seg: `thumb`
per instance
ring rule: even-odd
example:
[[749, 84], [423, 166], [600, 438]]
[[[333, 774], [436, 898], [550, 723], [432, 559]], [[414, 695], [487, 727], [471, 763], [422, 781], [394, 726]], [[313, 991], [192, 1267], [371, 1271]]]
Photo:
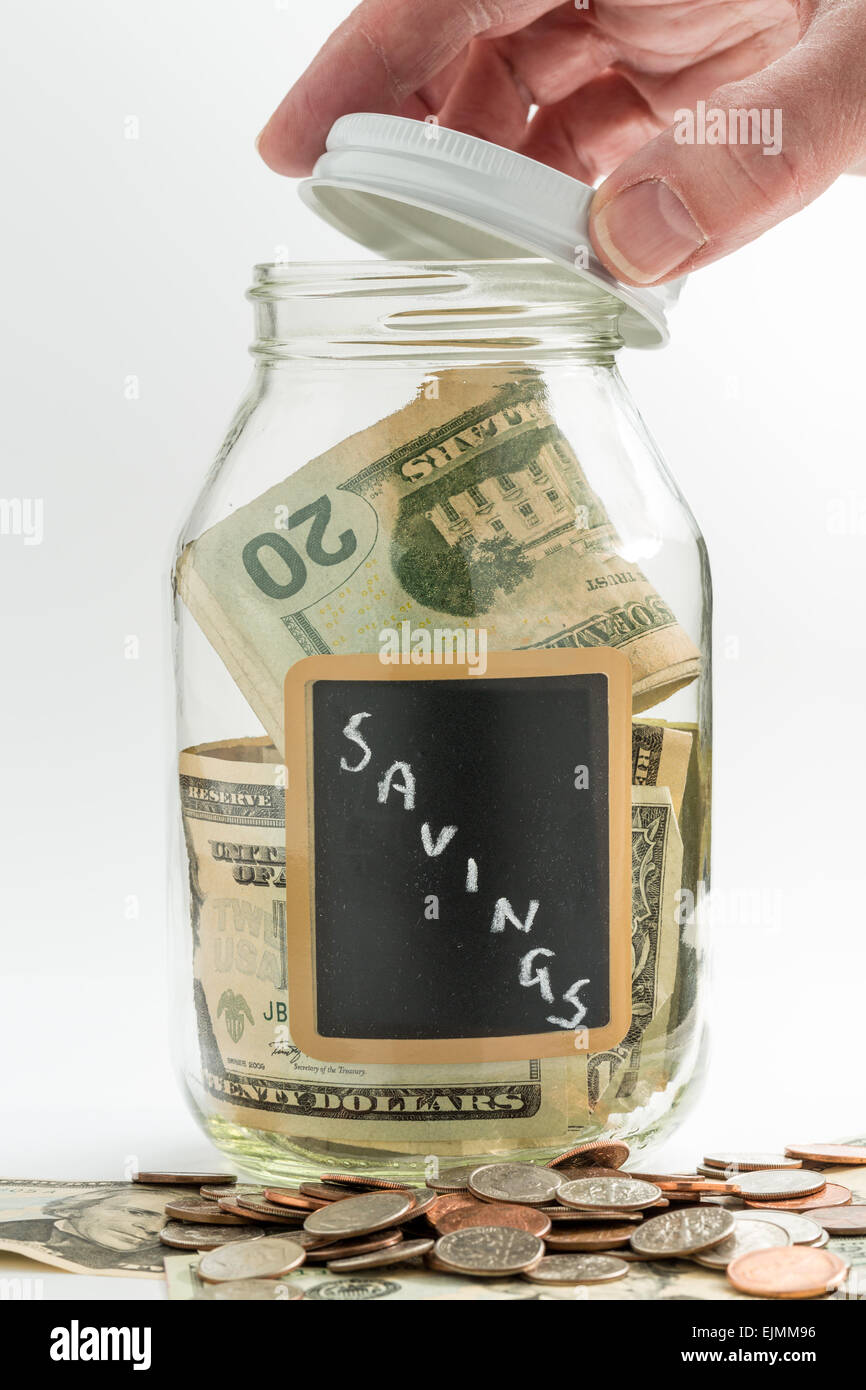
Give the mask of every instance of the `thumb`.
[[736, 249], [812, 201], [842, 173], [866, 156], [866, 21], [866, 1], [837, 7], [829, 0], [796, 47], [774, 64], [744, 81], [723, 86], [692, 113], [678, 112], [674, 125], [623, 162], [600, 187], [590, 209], [590, 234], [596, 251], [609, 270], [623, 281], [645, 286], [697, 268]]

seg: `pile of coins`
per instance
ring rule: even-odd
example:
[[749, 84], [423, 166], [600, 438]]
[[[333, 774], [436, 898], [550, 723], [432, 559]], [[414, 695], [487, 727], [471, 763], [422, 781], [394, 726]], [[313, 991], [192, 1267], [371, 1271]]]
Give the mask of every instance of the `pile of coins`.
[[[200, 1187], [199, 1194], [169, 1201], [161, 1241], [169, 1247], [202, 1252], [196, 1272], [220, 1297], [263, 1298], [278, 1297], [274, 1282], [303, 1264], [323, 1264], [330, 1272], [350, 1274], [417, 1261], [446, 1274], [491, 1278], [522, 1277], [540, 1285], [599, 1284], [627, 1276], [631, 1262], [686, 1258], [726, 1276], [735, 1288], [751, 1296], [789, 1299], [821, 1297], [840, 1287], [848, 1274], [848, 1261], [825, 1248], [830, 1235], [866, 1235], [866, 1203], [853, 1206], [851, 1190], [826, 1178], [827, 1168], [866, 1164], [866, 1145], [789, 1146], [783, 1154], [717, 1152], [705, 1155], [693, 1174], [662, 1174], [624, 1171], [630, 1150], [623, 1142], [599, 1141], [573, 1147], [543, 1167], [523, 1162], [484, 1163], [449, 1169], [417, 1189], [366, 1175], [330, 1173], [294, 1188], [240, 1184], [232, 1174], [141, 1173], [136, 1181]], [[291, 1297], [291, 1285], [278, 1285], [279, 1297]]]

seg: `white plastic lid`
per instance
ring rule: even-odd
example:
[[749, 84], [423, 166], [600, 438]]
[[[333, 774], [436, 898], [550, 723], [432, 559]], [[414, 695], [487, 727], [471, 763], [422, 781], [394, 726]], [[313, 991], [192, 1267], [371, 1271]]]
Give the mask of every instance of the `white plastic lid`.
[[628, 346], [658, 346], [669, 340], [666, 311], [676, 300], [685, 278], [646, 290], [624, 285], [611, 276], [595, 255], [588, 233], [588, 211], [595, 189], [545, 165], [497, 145], [431, 123], [371, 113], [357, 113], [338, 118], [328, 135], [326, 151], [317, 162], [311, 177], [300, 184], [301, 198], [323, 219], [354, 240], [390, 259], [500, 259], [533, 254], [554, 261], [617, 297], [625, 305], [619, 326]]

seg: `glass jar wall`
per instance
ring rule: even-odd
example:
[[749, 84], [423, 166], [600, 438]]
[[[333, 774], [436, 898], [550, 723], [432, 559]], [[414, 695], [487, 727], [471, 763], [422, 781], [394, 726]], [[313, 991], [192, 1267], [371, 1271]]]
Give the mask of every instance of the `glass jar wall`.
[[[625, 1138], [636, 1150], [665, 1133], [700, 1080], [703, 1053], [704, 917], [709, 874], [710, 704], [710, 576], [701, 534], [628, 396], [616, 367], [619, 301], [545, 261], [258, 266], [250, 296], [255, 312], [254, 376], [180, 538], [173, 581], [180, 793], [172, 888], [172, 981], [176, 1063], [193, 1110], [214, 1142], [251, 1174], [307, 1178], [335, 1168], [418, 1180], [437, 1161], [505, 1156], [541, 1159], [598, 1136]], [[555, 820], [555, 795], [521, 785], [560, 761], [577, 788], [568, 716], [547, 715], [518, 682], [505, 736], [493, 741], [494, 676], [552, 675], [602, 658], [627, 673], [630, 726], [610, 755], [628, 760], [626, 821], [596, 853], [577, 822]], [[428, 746], [416, 762], [388, 750], [406, 709], [375, 719], [370, 698], [333, 711], [340, 755], [330, 782], [317, 783], [309, 697], [291, 695], [304, 669], [341, 680], [361, 655], [380, 663], [382, 678], [408, 680], [425, 669], [444, 699], [463, 663], [467, 718], [424, 704]], [[512, 867], [527, 857], [539, 880], [560, 884], [560, 959], [578, 968], [583, 941], [597, 940], [603, 972], [619, 951], [605, 873], [614, 861], [630, 865], [623, 956], [629, 1008], [623, 1036], [595, 1028], [590, 982], [558, 978], [546, 936], [532, 931], [534, 897], [509, 886]], [[531, 1028], [515, 1025], [509, 1046], [491, 1045], [506, 991], [474, 980], [477, 913], [489, 910], [503, 942], [520, 942], [516, 1014], [536, 1004], [570, 1034], [567, 1047], [530, 1045]], [[470, 818], [480, 843], [496, 829], [498, 889], [460, 839]], [[427, 880], [375, 835], [402, 835], [408, 811]], [[425, 815], [423, 791], [452, 784], [465, 816]], [[585, 899], [569, 916], [566, 886]], [[459, 894], [447, 875], [459, 852]]]

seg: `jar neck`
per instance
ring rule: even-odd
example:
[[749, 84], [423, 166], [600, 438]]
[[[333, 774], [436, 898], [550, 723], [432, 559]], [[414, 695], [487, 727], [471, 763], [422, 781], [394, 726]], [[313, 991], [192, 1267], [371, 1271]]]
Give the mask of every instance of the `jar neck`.
[[254, 306], [255, 338], [250, 351], [265, 366], [298, 359], [430, 361], [451, 365], [470, 361], [483, 364], [507, 362], [535, 363], [564, 358], [610, 367], [622, 342], [619, 320], [622, 307], [618, 300], [561, 267], [540, 260], [402, 263], [374, 262], [258, 266], [248, 297]]

